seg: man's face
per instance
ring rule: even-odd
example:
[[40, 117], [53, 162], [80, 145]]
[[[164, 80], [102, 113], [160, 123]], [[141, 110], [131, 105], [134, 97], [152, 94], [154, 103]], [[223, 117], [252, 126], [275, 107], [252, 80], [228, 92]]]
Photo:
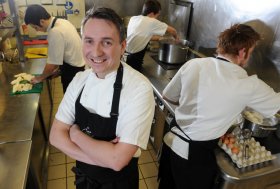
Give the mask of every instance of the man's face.
[[31, 27], [37, 31], [45, 32], [45, 29], [42, 27], [37, 25], [31, 24], [29, 24]]
[[83, 28], [82, 41], [82, 49], [84, 58], [87, 63], [93, 70], [99, 78], [105, 78], [106, 75], [118, 69], [120, 62], [121, 57], [125, 50], [126, 43], [124, 40], [121, 44], [120, 41], [119, 32], [116, 27], [112, 22], [103, 19], [99, 19], [93, 18], [95, 19], [89, 19], [86, 23]]

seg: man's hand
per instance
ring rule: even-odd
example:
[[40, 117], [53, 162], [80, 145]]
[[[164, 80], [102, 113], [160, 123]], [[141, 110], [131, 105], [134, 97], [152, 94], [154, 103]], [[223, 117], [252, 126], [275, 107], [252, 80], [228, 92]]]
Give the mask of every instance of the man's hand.
[[34, 76], [36, 77], [32, 78], [30, 82], [33, 84], [36, 84], [41, 82], [45, 79], [41, 76]]

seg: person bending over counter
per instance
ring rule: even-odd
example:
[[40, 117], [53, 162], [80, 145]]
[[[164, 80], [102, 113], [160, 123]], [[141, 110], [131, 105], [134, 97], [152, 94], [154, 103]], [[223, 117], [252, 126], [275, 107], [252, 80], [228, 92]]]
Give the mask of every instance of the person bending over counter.
[[172, 27], [158, 20], [157, 19], [160, 14], [161, 6], [159, 2], [155, 0], [149, 0], [145, 2], [142, 11], [142, 15], [135, 16], [131, 17], [128, 24], [127, 33], [126, 61], [130, 66], [139, 71], [141, 71], [143, 60], [146, 50], [148, 44], [150, 40], [159, 40], [159, 36], [163, 36], [166, 33], [170, 33], [174, 38], [178, 40], [178, 36], [176, 30]]
[[51, 129], [50, 136], [50, 143], [72, 158], [77, 160], [76, 165], [73, 170], [76, 176], [76, 185], [77, 189], [93, 188], [108, 189], [137, 189], [139, 180], [138, 169], [138, 158], [141, 153], [140, 148], [146, 149], [149, 137], [151, 125], [154, 113], [154, 103], [153, 90], [151, 84], [148, 79], [125, 63], [120, 61], [125, 49], [126, 44], [125, 37], [125, 28], [120, 17], [111, 9], [105, 8], [100, 8], [96, 10], [90, 9], [83, 20], [81, 29], [82, 37], [82, 50], [85, 61], [91, 69], [77, 73], [67, 90], [60, 105]]
[[160, 180], [159, 189], [203, 189], [212, 189], [218, 168], [216, 162], [214, 150], [217, 146], [218, 138], [225, 134], [229, 127], [233, 124], [245, 107], [249, 107], [257, 111], [267, 117], [273, 116], [280, 108], [280, 94], [275, 92], [273, 89], [255, 75], [249, 76], [243, 68], [247, 63], [257, 43], [260, 39], [260, 35], [250, 26], [242, 24], [236, 24], [220, 33], [218, 38], [217, 53], [217, 57], [198, 58], [190, 60], [183, 65], [163, 91], [163, 98], [172, 103], [178, 104], [175, 110], [175, 119], [172, 123], [172, 128], [164, 137], [164, 142], [161, 156], [158, 176]]
[[61, 72], [61, 80], [63, 88], [64, 94], [69, 84], [77, 72], [84, 70], [85, 64], [82, 54], [81, 49], [81, 39], [75, 27], [67, 20], [53, 17], [47, 12], [45, 8], [39, 5], [35, 4], [27, 7], [24, 20], [26, 24], [31, 26], [37, 31], [47, 32], [48, 34], [47, 38], [48, 42], [48, 54], [47, 63], [43, 71], [42, 75], [34, 77], [31, 81], [33, 84], [38, 83], [49, 77], [54, 77], [58, 75], [58, 72]]

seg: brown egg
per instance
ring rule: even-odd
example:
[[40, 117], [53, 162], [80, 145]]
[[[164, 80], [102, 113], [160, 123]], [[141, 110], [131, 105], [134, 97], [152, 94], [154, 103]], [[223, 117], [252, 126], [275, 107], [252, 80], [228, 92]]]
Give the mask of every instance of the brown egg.
[[235, 146], [234, 145], [231, 149], [232, 153], [234, 154], [238, 154], [239, 152], [239, 148]]
[[235, 143], [235, 138], [231, 137], [230, 139], [229, 137], [229, 142], [233, 144]]
[[224, 144], [229, 144], [229, 139], [227, 138], [226, 137], [223, 141]]

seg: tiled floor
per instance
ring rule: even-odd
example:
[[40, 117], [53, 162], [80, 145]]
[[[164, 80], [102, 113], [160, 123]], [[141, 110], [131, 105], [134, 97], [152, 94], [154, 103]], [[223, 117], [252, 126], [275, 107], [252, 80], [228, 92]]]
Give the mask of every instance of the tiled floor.
[[[55, 148], [51, 146], [50, 149], [49, 160], [47, 189], [75, 189], [74, 180], [74, 175], [70, 169], [75, 165], [75, 161], [61, 152]], [[143, 150], [138, 162], [139, 174], [139, 189], [157, 189], [158, 187], [157, 179], [158, 167], [157, 158], [152, 146], [149, 143], [147, 150], [144, 151]], [[61, 83], [59, 78], [52, 80], [53, 93], [54, 99], [54, 115], [56, 112], [59, 104], [61, 100], [63, 95]]]

